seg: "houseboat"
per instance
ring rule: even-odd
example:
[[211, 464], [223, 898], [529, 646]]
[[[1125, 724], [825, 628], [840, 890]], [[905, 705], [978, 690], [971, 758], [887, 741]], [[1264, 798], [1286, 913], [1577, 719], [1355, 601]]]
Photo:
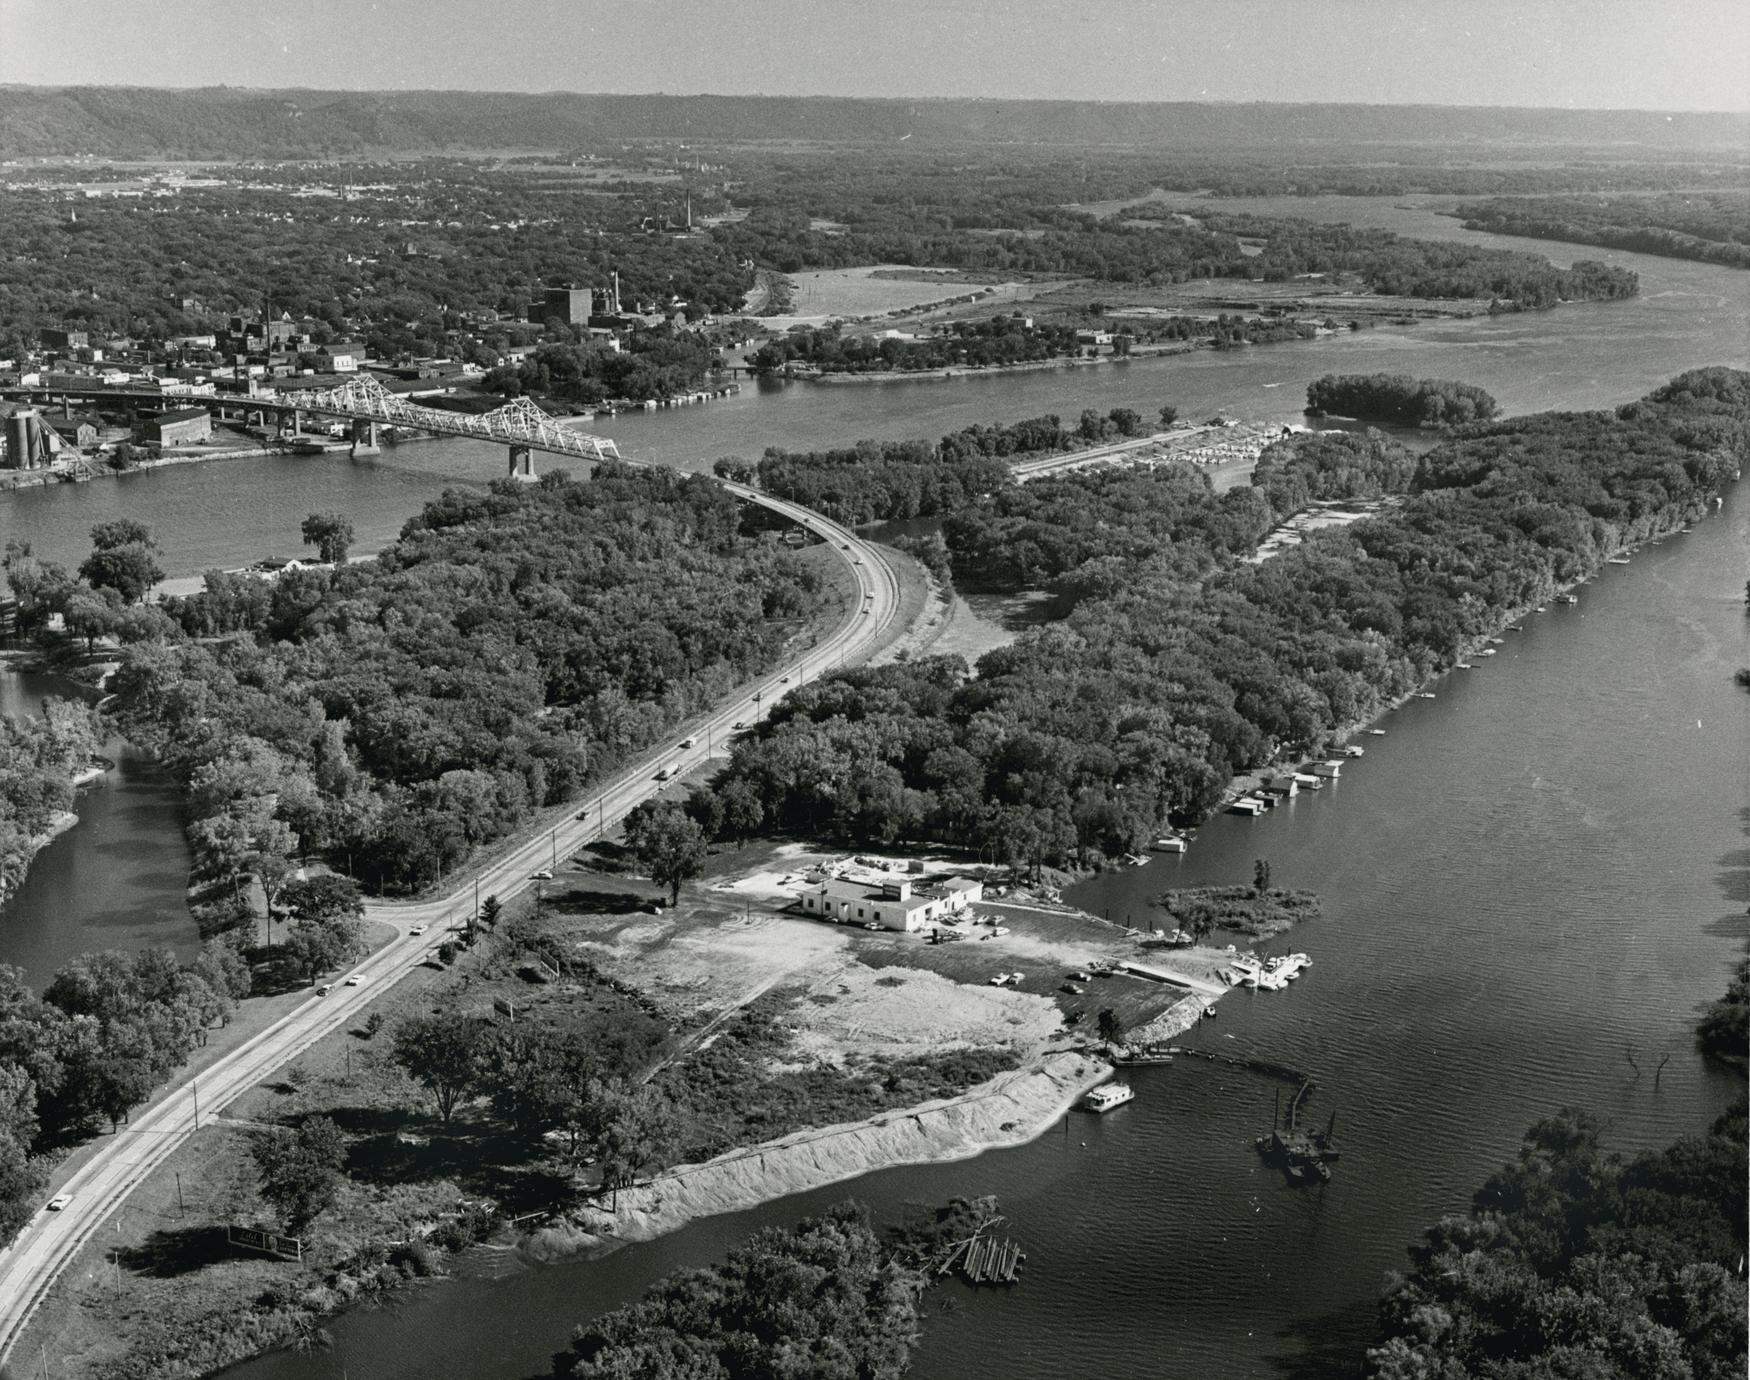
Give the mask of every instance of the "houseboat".
[[1105, 1084], [1090, 1091], [1082, 1098], [1083, 1109], [1096, 1113], [1104, 1113], [1124, 1104], [1134, 1098], [1134, 1091], [1126, 1084], [1113, 1082]]
[[1165, 835], [1155, 840], [1152, 846], [1155, 851], [1170, 853], [1186, 853], [1188, 846], [1187, 841], [1183, 836], [1175, 835]]

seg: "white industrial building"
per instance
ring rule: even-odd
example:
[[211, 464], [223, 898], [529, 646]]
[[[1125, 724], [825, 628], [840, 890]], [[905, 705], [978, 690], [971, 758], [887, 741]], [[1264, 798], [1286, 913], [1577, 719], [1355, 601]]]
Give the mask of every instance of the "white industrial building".
[[970, 905], [982, 898], [983, 882], [956, 877], [941, 883], [914, 888], [910, 880], [890, 881], [873, 886], [835, 878], [810, 886], [797, 896], [804, 914], [840, 923], [871, 924], [898, 931], [916, 931], [932, 922], [965, 912]]

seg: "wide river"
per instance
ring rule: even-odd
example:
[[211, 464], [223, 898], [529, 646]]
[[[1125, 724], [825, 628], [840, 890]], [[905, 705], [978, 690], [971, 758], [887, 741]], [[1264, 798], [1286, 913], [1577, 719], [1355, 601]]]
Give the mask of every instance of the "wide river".
[[[1675, 260], [1470, 234], [1453, 219], [1379, 200], [1323, 198], [1305, 213], [1435, 238], [1491, 243], [1568, 262], [1577, 254], [1633, 267], [1643, 279], [1638, 298], [1534, 313], [1341, 334], [1324, 340], [1055, 370], [871, 385], [766, 384], [696, 407], [602, 418], [591, 426], [633, 457], [702, 470], [726, 454], [756, 459], [768, 445], [800, 449], [851, 444], [861, 438], [933, 438], [970, 424], [1129, 405], [1152, 417], [1163, 402], [1198, 420], [1218, 412], [1248, 420], [1299, 421], [1307, 383], [1325, 373], [1389, 371], [1463, 380], [1487, 388], [1510, 413], [1617, 405], [1694, 366], [1750, 363], [1750, 274]], [[505, 471], [505, 450], [487, 443], [448, 438], [387, 449], [381, 458], [356, 463], [343, 455], [254, 459], [177, 467], [113, 480], [26, 490], [0, 500], [0, 538], [27, 537], [39, 555], [75, 564], [88, 552], [91, 525], [121, 515], [144, 521], [158, 538], [171, 576], [242, 566], [266, 556], [299, 554], [299, 523], [314, 509], [340, 509], [352, 519], [361, 551], [387, 544], [410, 514], [450, 482], [488, 480]], [[1277, 200], [1220, 203], [1280, 214], [1294, 209]], [[571, 462], [537, 455], [537, 467]]]
[[[251, 1378], [541, 1375], [576, 1321], [632, 1298], [665, 1271], [714, 1259], [748, 1232], [853, 1193], [883, 1217], [957, 1193], [997, 1193], [1030, 1257], [1024, 1284], [1004, 1295], [937, 1290], [914, 1374], [1052, 1377], [1088, 1367], [1110, 1375], [1323, 1375], [1347, 1370], [1369, 1334], [1379, 1286], [1422, 1226], [1456, 1209], [1535, 1118], [1572, 1103], [1606, 1116], [1613, 1145], [1635, 1149], [1702, 1127], [1736, 1086], [1695, 1057], [1690, 1032], [1698, 1003], [1720, 991], [1744, 939], [1750, 872], [1743, 831], [1750, 739], [1732, 669], [1750, 661], [1742, 599], [1750, 501], [1737, 494], [1691, 536], [1670, 539], [1583, 590], [1580, 604], [1531, 617], [1495, 658], [1392, 716], [1339, 786], [1254, 822], [1223, 816], [1207, 824], [1190, 854], [1088, 883], [1074, 899], [1140, 917], [1165, 885], [1250, 878], [1253, 858], [1269, 857], [1279, 882], [1323, 892], [1327, 914], [1286, 939], [1316, 964], [1288, 993], [1232, 995], [1196, 1036], [1214, 1048], [1286, 1061], [1318, 1078], [1312, 1114], [1337, 1112], [1345, 1158], [1327, 1187], [1295, 1192], [1257, 1164], [1248, 1142], [1268, 1126], [1274, 1084], [1195, 1060], [1137, 1074], [1138, 1101], [1099, 1122], [1079, 1115], [1030, 1146], [948, 1166], [901, 1169], [694, 1226], [594, 1261], [504, 1273], [503, 1256], [468, 1258], [463, 1277], [336, 1320], [331, 1352], [263, 1358], [238, 1370]], [[844, 443], [866, 436], [931, 437], [967, 423], [1126, 404], [1292, 421], [1308, 381], [1326, 372], [1388, 370], [1463, 379], [1487, 387], [1512, 411], [1616, 405], [1690, 366], [1750, 363], [1750, 276], [1704, 265], [1585, 250], [1641, 272], [1644, 295], [1632, 301], [1073, 371], [872, 387], [750, 389], [734, 400], [599, 423], [631, 454], [700, 468], [721, 454]], [[467, 442], [413, 444], [370, 463], [334, 458], [247, 460], [0, 498], [0, 534], [30, 537], [42, 555], [78, 560], [91, 523], [126, 512], [153, 526], [173, 574], [295, 552], [298, 521], [317, 506], [348, 511], [364, 548], [380, 544], [442, 484], [499, 473], [502, 453]], [[44, 852], [25, 893], [0, 916], [0, 961], [46, 962], [41, 933], [62, 930], [70, 949], [140, 941], [113, 929], [118, 902], [79, 889], [95, 866], [128, 876], [128, 913], [178, 910], [186, 855], [161, 783], [147, 774], [114, 783], [108, 808], [144, 792], [129, 850], [53, 868], [54, 850], [78, 847], [85, 823]], [[1482, 240], [1428, 214], [1364, 201], [1350, 218], [1413, 233]], [[1568, 260], [1565, 246], [1498, 241]], [[141, 933], [180, 938], [153, 918]]]
[[1165, 886], [1250, 879], [1253, 859], [1267, 856], [1279, 883], [1319, 890], [1327, 912], [1270, 947], [1306, 950], [1316, 964], [1286, 993], [1232, 993], [1194, 1037], [1207, 1048], [1290, 1063], [1318, 1079], [1309, 1111], [1322, 1125], [1334, 1109], [1344, 1157], [1328, 1186], [1295, 1190], [1257, 1161], [1249, 1140], [1269, 1128], [1277, 1083], [1192, 1059], [1133, 1074], [1138, 1100], [1101, 1120], [1075, 1113], [1032, 1145], [950, 1165], [899, 1169], [693, 1226], [594, 1261], [505, 1273], [503, 1256], [476, 1257], [473, 1274], [336, 1321], [329, 1353], [264, 1358], [235, 1372], [248, 1380], [357, 1376], [410, 1380], [438, 1374], [510, 1380], [541, 1374], [576, 1322], [630, 1299], [666, 1271], [710, 1261], [748, 1233], [854, 1194], [883, 1218], [957, 1194], [996, 1193], [1029, 1257], [1023, 1283], [1007, 1294], [940, 1287], [913, 1367], [919, 1377], [1208, 1376], [1347, 1375], [1369, 1337], [1380, 1287], [1423, 1227], [1458, 1209], [1533, 1121], [1569, 1104], [1601, 1114], [1616, 1148], [1645, 1148], [1704, 1127], [1743, 1085], [1693, 1052], [1697, 1003], [1720, 992], [1745, 938], [1750, 866], [1743, 830], [1750, 757], [1745, 698], [1731, 674], [1750, 659], [1743, 602], [1750, 496], [1739, 492], [1690, 536], [1669, 539], [1582, 589], [1580, 604], [1531, 616], [1497, 655], [1392, 715], [1336, 786], [1256, 821], [1221, 815], [1204, 826], [1190, 853], [1085, 884], [1072, 899], [1139, 919]]

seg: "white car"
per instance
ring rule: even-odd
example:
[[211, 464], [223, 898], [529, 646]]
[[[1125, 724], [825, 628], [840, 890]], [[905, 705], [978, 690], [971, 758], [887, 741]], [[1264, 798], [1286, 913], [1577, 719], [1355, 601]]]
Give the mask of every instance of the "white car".
[[681, 749], [687, 749], [693, 747], [696, 743], [696, 737], [688, 736], [681, 741], [680, 746]]
[[414, 936], [419, 936], [424, 934], [427, 930], [428, 926], [424, 924], [421, 924], [411, 927], [409, 933]]
[[357, 974], [351, 974], [344, 979], [344, 984], [355, 987], [361, 985], [363, 979], [361, 975]]
[[58, 1212], [69, 1206], [72, 1200], [72, 1194], [64, 1192], [53, 1197], [47, 1204], [47, 1210]]
[[549, 869], [541, 869], [531, 874], [531, 879], [543, 881], [553, 879], [553, 872]]

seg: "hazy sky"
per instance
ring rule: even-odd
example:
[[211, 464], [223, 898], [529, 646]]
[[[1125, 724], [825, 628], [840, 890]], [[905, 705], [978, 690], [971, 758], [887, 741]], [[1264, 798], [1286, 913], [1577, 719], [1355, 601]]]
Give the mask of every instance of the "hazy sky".
[[606, 0], [0, 0], [0, 82], [16, 83], [550, 91], [1032, 97], [1069, 99], [1371, 102], [1750, 110], [1750, 0]]

